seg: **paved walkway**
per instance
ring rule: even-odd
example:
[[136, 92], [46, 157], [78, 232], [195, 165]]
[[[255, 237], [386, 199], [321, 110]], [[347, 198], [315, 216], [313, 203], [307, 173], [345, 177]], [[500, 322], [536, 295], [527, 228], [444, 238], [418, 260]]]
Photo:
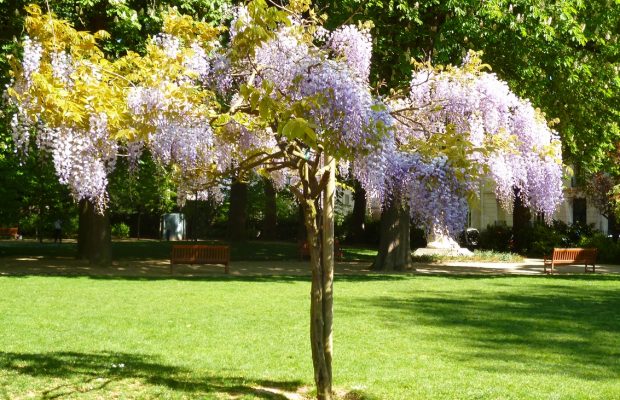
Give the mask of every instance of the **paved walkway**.
[[[516, 263], [482, 262], [453, 262], [438, 264], [422, 265], [416, 268], [416, 272], [420, 274], [438, 274], [442, 273], [457, 274], [508, 274], [531, 275], [544, 275], [543, 259], [525, 259], [524, 262]], [[596, 265], [596, 273], [615, 274], [620, 274], [620, 265]], [[584, 267], [577, 265], [563, 265], [556, 268], [560, 274], [565, 273], [584, 273]]]
[[[15, 275], [123, 276], [128, 277], [179, 277], [223, 275], [223, 267], [207, 265], [175, 265], [171, 275], [169, 259], [141, 260], [126, 260], [115, 262], [109, 267], [95, 267], [72, 258], [14, 257], [1, 257], [0, 262], [0, 276]], [[415, 264], [415, 270], [401, 272], [397, 274], [448, 274], [457, 275], [472, 274], [495, 275], [499, 274], [520, 275], [543, 275], [543, 259], [527, 259], [521, 263], [450, 262], [427, 264]], [[310, 275], [309, 262], [292, 261], [239, 261], [231, 263], [231, 276]], [[368, 262], [338, 262], [336, 266], [336, 274], [343, 275], [371, 274]], [[620, 265], [597, 265], [596, 274], [620, 274]], [[559, 266], [559, 273], [583, 273], [583, 266]]]

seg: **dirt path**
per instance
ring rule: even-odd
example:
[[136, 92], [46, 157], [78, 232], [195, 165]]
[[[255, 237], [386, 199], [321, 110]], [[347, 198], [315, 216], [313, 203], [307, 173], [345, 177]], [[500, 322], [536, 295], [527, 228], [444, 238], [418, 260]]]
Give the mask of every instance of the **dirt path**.
[[[32, 257], [1, 257], [0, 262], [0, 276], [15, 275], [58, 275], [81, 276], [163, 277], [213, 276], [224, 275], [223, 267], [210, 265], [175, 265], [171, 275], [169, 259], [115, 261], [110, 267], [97, 267], [72, 258]], [[401, 272], [398, 274], [483, 274], [538, 275], [543, 274], [543, 265], [541, 259], [527, 259], [522, 263], [455, 262], [436, 264], [417, 264], [415, 270]], [[310, 275], [308, 262], [292, 261], [239, 261], [231, 263], [231, 276]], [[351, 275], [370, 274], [369, 262], [338, 262], [336, 266], [336, 275]], [[599, 265], [596, 273], [613, 274], [620, 274], [620, 265]], [[583, 273], [583, 267], [576, 266], [562, 266], [559, 273]]]

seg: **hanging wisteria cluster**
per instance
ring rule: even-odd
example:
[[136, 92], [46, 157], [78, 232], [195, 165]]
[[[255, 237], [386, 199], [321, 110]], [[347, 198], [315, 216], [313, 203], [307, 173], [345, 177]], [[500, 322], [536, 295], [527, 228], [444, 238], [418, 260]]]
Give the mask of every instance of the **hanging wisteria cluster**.
[[386, 206], [390, 198], [395, 196], [404, 198], [414, 219], [423, 226], [428, 234], [453, 236], [463, 227], [469, 208], [466, 199], [467, 194], [473, 192], [475, 181], [457, 177], [453, 166], [444, 154], [433, 157], [424, 156], [416, 152], [405, 151], [399, 147], [394, 135], [384, 139], [378, 150], [365, 157], [356, 160], [353, 164], [353, 175], [364, 187], [371, 204], [375, 206]]
[[[511, 208], [517, 188], [524, 203], [550, 220], [562, 198], [562, 172], [560, 142], [557, 136], [549, 127], [543, 116], [526, 100], [520, 99], [494, 74], [481, 72], [479, 60], [474, 53], [467, 56], [462, 67], [440, 71], [427, 67], [413, 74], [408, 95], [390, 103], [394, 118], [393, 144], [384, 147], [369, 158], [358, 162], [356, 175], [371, 193], [382, 198], [382, 176], [388, 177], [385, 187], [406, 197], [410, 205], [413, 216], [423, 223], [428, 232], [453, 235], [462, 229], [465, 223], [468, 209], [466, 195], [473, 194], [481, 179], [492, 179], [496, 184], [496, 195], [504, 207]], [[449, 152], [455, 142], [468, 151], [464, 161], [450, 156]], [[426, 145], [433, 140], [439, 144], [434, 149]]]
[[[17, 149], [24, 153], [28, 151], [31, 132], [37, 131], [34, 141], [37, 147], [51, 154], [54, 167], [61, 183], [68, 185], [76, 199], [90, 199], [100, 211], [107, 206], [108, 197], [107, 193], [108, 175], [114, 168], [119, 149], [108, 128], [108, 114], [97, 109], [96, 101], [78, 104], [67, 94], [75, 91], [86, 92], [95, 88], [102, 83], [102, 75], [97, 66], [88, 60], [73, 57], [69, 50], [46, 46], [36, 38], [26, 37], [24, 41], [21, 73], [14, 78], [5, 95], [17, 110], [11, 121], [13, 137]], [[81, 88], [75, 89], [75, 79], [79, 79], [83, 82]], [[67, 118], [54, 118], [55, 113]]]
[[[255, 84], [257, 88], [265, 80], [276, 87], [272, 95], [285, 97], [291, 103], [312, 99], [314, 102], [302, 116], [310, 121], [316, 128], [317, 140], [328, 148], [332, 153], [344, 155], [352, 152], [364, 152], [372, 147], [377, 136], [377, 123], [381, 118], [380, 112], [374, 110], [375, 101], [368, 87], [368, 80], [371, 52], [370, 36], [353, 26], [347, 26], [326, 35], [326, 42], [320, 47], [304, 41], [298, 23], [280, 28], [273, 40], [268, 41], [257, 49], [254, 62], [257, 73]], [[329, 58], [330, 52], [336, 56]]]
[[[470, 52], [462, 67], [439, 74], [432, 74], [428, 70], [415, 73], [412, 79], [409, 101], [420, 108], [413, 110], [410, 115], [422, 123], [423, 129], [413, 126], [406, 126], [419, 136], [425, 136], [445, 133], [447, 126], [451, 127], [455, 135], [461, 135], [474, 146], [488, 146], [489, 152], [475, 154], [477, 160], [488, 167], [490, 177], [496, 184], [496, 193], [502, 204], [508, 207], [512, 205], [515, 189], [519, 189], [525, 204], [550, 218], [562, 198], [562, 181], [561, 146], [557, 134], [550, 129], [542, 114], [534, 108], [528, 100], [521, 99], [512, 92], [506, 83], [498, 79], [495, 74], [480, 71], [478, 58]], [[439, 104], [441, 107], [424, 107], [429, 104]]]

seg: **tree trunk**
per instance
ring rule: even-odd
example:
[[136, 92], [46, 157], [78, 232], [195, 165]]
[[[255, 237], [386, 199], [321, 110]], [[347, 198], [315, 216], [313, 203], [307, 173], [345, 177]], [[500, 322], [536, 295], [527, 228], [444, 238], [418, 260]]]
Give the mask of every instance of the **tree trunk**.
[[365, 240], [365, 221], [367, 204], [366, 197], [366, 192], [362, 187], [359, 181], [355, 180], [353, 185], [354, 189], [354, 204], [350, 222], [351, 242], [354, 243], [363, 243]]
[[394, 271], [408, 269], [412, 268], [412, 262], [410, 244], [410, 216], [408, 211], [403, 205], [401, 201], [396, 195], [389, 200], [387, 207], [382, 211], [380, 226], [380, 242], [378, 255], [370, 269], [377, 271]]
[[317, 391], [322, 394], [318, 398], [330, 399], [332, 391], [332, 365], [333, 343], [333, 290], [334, 268], [334, 222], [335, 200], [336, 191], [335, 188], [335, 171], [336, 167], [334, 157], [326, 157], [325, 163], [329, 166], [330, 172], [329, 181], [323, 194], [322, 227], [322, 286], [323, 294], [322, 311], [324, 322], [322, 332], [322, 350], [325, 361], [325, 376], [320, 385], [317, 380]]
[[248, 193], [248, 189], [247, 184], [238, 180], [236, 180], [232, 183], [230, 195], [230, 202], [228, 228], [228, 236], [231, 241], [243, 241], [247, 239], [246, 228], [247, 205]]
[[607, 218], [608, 218], [608, 234], [612, 236], [612, 238], [613, 242], [617, 243], [618, 241], [617, 216], [612, 211]]
[[305, 211], [303, 203], [299, 203], [298, 208], [298, 222], [297, 237], [297, 241], [299, 242], [307, 240], [307, 230], [305, 224]]
[[311, 199], [306, 199], [302, 204], [309, 248], [312, 271], [311, 296], [311, 321], [310, 325], [311, 343], [315, 382], [317, 389], [317, 400], [332, 400], [332, 357], [333, 341], [332, 337], [333, 315], [333, 285], [334, 263], [333, 259], [334, 231], [333, 225], [334, 215], [335, 185], [335, 163], [332, 157], [325, 161], [329, 165], [330, 171], [329, 182], [323, 195], [322, 227], [323, 225], [322, 238], [319, 232], [317, 221], [317, 208], [315, 202]]
[[109, 265], [111, 262], [111, 233], [109, 215], [108, 209], [103, 215], [97, 212], [93, 204], [87, 200], [81, 200], [79, 204], [78, 252], [78, 258], [88, 260], [91, 264], [102, 265]]
[[277, 222], [276, 191], [272, 181], [267, 178], [262, 179], [264, 183], [265, 205], [265, 211], [262, 230], [262, 238], [266, 240], [272, 240], [276, 239], [277, 229]]
[[42, 219], [43, 221], [42, 210], [41, 201], [39, 198], [39, 204], [37, 212], [37, 218], [36, 233], [39, 243], [43, 243], [43, 228]]
[[527, 236], [527, 229], [529, 225], [531, 217], [531, 213], [529, 209], [525, 207], [519, 193], [519, 190], [515, 188], [515, 196], [513, 214], [513, 236], [512, 251], [521, 252], [526, 251], [528, 243]]

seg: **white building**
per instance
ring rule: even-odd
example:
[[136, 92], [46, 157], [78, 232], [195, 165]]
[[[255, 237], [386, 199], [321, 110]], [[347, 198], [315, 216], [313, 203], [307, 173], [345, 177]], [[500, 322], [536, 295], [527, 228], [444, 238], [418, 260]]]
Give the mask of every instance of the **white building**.
[[[600, 214], [599, 210], [590, 204], [584, 193], [574, 186], [574, 179], [565, 179], [564, 201], [553, 216], [553, 219], [562, 221], [568, 224], [579, 222], [590, 225], [594, 223], [594, 228], [606, 234], [608, 233], [608, 220]], [[495, 185], [492, 181], [480, 185], [478, 197], [470, 207], [469, 226], [483, 231], [488, 226], [495, 226], [499, 225], [508, 226], [512, 226], [513, 222], [512, 210], [507, 211], [502, 208], [496, 198], [495, 193]], [[531, 218], [536, 219], [535, 214]]]

